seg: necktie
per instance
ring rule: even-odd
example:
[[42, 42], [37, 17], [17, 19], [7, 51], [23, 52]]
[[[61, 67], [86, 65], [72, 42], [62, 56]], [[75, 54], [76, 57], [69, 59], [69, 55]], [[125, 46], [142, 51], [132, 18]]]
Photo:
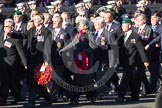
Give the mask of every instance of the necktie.
[[127, 33], [124, 33], [124, 44], [126, 42], [127, 38]]
[[95, 32], [95, 36], [97, 39], [98, 33], [98, 31]]
[[98, 35], [98, 31], [96, 31], [95, 34], [95, 38], [97, 41]]
[[10, 39], [9, 38], [9, 36], [4, 36], [4, 40]]
[[53, 34], [54, 32], [54, 40], [56, 40], [57, 34], [56, 30], [54, 30]]
[[138, 34], [140, 34], [142, 29], [140, 28], [139, 27]]
[[38, 35], [39, 33], [39, 29], [36, 29], [36, 31], [35, 35]]
[[155, 31], [157, 26], [155, 25], [153, 26], [152, 27], [153, 31]]
[[106, 25], [106, 30], [110, 31], [107, 29], [109, 29], [109, 25]]
[[17, 32], [17, 26], [16, 24], [15, 29]]

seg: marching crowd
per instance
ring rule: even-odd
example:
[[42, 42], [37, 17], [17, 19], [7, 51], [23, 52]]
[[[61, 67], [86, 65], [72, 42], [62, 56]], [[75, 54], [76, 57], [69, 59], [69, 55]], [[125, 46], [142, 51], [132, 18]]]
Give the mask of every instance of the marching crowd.
[[[0, 106], [3, 106], [7, 104], [8, 93], [13, 96], [15, 100], [10, 104], [17, 104], [17, 102], [26, 100], [28, 92], [29, 94], [28, 99], [28, 103], [25, 107], [30, 108], [34, 107], [36, 99], [43, 97], [45, 101], [41, 105], [43, 106], [51, 104], [58, 101], [58, 98], [63, 98], [65, 97], [70, 100], [70, 104], [78, 104], [80, 95], [85, 93], [87, 100], [93, 103], [98, 97], [102, 98], [103, 90], [107, 90], [108, 94], [113, 89], [117, 96], [116, 101], [121, 103], [129, 100], [125, 96], [129, 90], [130, 91], [131, 101], [139, 101], [140, 96], [146, 96], [149, 94], [161, 91], [157, 87], [157, 83], [159, 79], [162, 80], [160, 73], [162, 44], [162, 28], [161, 21], [162, 15], [160, 10], [152, 12], [148, 5], [147, 0], [141, 0], [136, 5], [138, 10], [127, 13], [125, 8], [122, 7], [122, 0], [113, 1], [115, 0], [107, 1], [107, 4], [96, 10], [93, 7], [91, 0], [85, 0], [75, 5], [76, 12], [69, 13], [71, 12], [62, 11], [62, 2], [58, 0], [49, 3], [51, 5], [46, 6], [47, 12], [43, 13], [38, 11], [36, 5], [36, 1], [29, 1], [27, 4], [21, 3], [16, 4], [16, 7], [12, 16], [5, 17], [2, 13], [3, 9], [3, 4], [0, 4], [0, 24], [1, 22], [0, 44]], [[35, 69], [40, 65], [42, 65], [40, 72], [45, 71], [46, 67], [50, 65], [53, 68], [52, 77], [48, 84], [42, 85], [35, 80]], [[109, 73], [104, 84], [100, 87], [95, 89], [82, 92], [75, 91], [65, 89], [62, 85], [57, 83], [58, 82], [57, 78], [61, 79], [68, 84], [79, 87], [86, 87], [92, 85], [96, 88], [98, 83], [107, 72]], [[118, 67], [122, 67], [122, 77], [119, 79], [118, 72]], [[149, 79], [146, 74], [146, 69], [150, 74]], [[141, 92], [141, 85], [143, 85], [143, 89]], [[28, 10], [26, 9], [26, 5], [28, 5]]]

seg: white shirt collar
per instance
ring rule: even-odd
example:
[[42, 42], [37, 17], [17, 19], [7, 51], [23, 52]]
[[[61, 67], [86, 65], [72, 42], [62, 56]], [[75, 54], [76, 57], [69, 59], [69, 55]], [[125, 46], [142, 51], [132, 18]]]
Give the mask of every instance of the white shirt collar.
[[126, 38], [125, 36], [124, 41], [125, 43], [131, 34], [132, 32], [132, 30], [127, 31], [129, 32], [125, 32], [126, 34]]
[[17, 26], [16, 31], [18, 31], [22, 23], [22, 21], [20, 22], [16, 24], [15, 25], [16, 28]]
[[108, 24], [105, 25], [107, 26], [108, 25], [109, 26], [107, 30], [106, 28], [106, 30], [110, 31], [111, 25], [112, 27], [112, 22]]
[[98, 36], [100, 36], [103, 31], [103, 28], [98, 31]]
[[42, 27], [42, 25], [38, 26], [40, 27], [36, 27], [36, 30], [40, 30]]
[[147, 24], [144, 24], [138, 28], [140, 29], [138, 30], [142, 31], [146, 25]]
[[56, 33], [57, 36], [59, 32], [60, 32], [61, 28], [56, 28], [54, 30]]
[[48, 27], [49, 24], [44, 24], [45, 27]]

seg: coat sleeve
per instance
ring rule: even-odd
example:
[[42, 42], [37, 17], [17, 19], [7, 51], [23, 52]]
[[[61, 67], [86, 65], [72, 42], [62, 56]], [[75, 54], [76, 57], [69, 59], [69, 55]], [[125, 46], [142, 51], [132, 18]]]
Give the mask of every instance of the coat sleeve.
[[26, 31], [22, 33], [20, 32], [15, 31], [11, 33], [10, 36], [11, 37], [14, 39], [27, 39], [28, 37], [29, 31]]
[[[115, 65], [115, 51], [116, 53], [115, 46], [114, 48], [110, 48], [110, 50], [108, 50], [109, 64], [110, 68], [111, 67]], [[108, 43], [109, 44], [110, 44], [114, 42], [115, 40], [115, 38], [113, 34], [111, 32], [109, 36], [108, 37], [108, 41], [107, 39]]]
[[148, 42], [150, 42], [153, 38], [153, 30], [151, 30], [153, 29], [149, 30], [149, 38]]
[[44, 56], [43, 54], [44, 60], [44, 62], [46, 62], [50, 64], [51, 62], [51, 55], [52, 41], [52, 35], [50, 31], [47, 33], [47, 37], [44, 44], [44, 54], [43, 52]]
[[16, 43], [16, 48], [21, 59], [25, 67], [26, 65], [27, 67], [27, 60], [25, 54], [23, 50], [23, 45], [21, 40], [17, 40]]
[[151, 41], [148, 45], [150, 46], [160, 41], [162, 34], [160, 34], [160, 35]]
[[77, 38], [75, 38], [71, 41], [73, 42], [71, 42], [66, 46], [62, 49], [61, 48], [60, 52], [64, 52], [69, 50], [75, 47], [76, 44], [80, 42], [79, 41]]
[[143, 62], [148, 62], [148, 59], [145, 53], [144, 48], [142, 44], [140, 39], [138, 38], [136, 38], [136, 44], [135, 45], [138, 51]]
[[88, 34], [89, 44], [90, 47], [84, 50], [84, 52], [88, 55], [96, 51], [97, 47], [98, 48], [96, 43], [95, 42], [94, 36], [93, 33], [89, 32]]

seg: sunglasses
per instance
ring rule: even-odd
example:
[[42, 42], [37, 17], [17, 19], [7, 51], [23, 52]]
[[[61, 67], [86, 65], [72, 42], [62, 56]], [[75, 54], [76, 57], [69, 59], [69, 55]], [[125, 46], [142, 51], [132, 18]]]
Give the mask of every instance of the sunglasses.
[[11, 26], [3, 26], [6, 27], [13, 27]]

